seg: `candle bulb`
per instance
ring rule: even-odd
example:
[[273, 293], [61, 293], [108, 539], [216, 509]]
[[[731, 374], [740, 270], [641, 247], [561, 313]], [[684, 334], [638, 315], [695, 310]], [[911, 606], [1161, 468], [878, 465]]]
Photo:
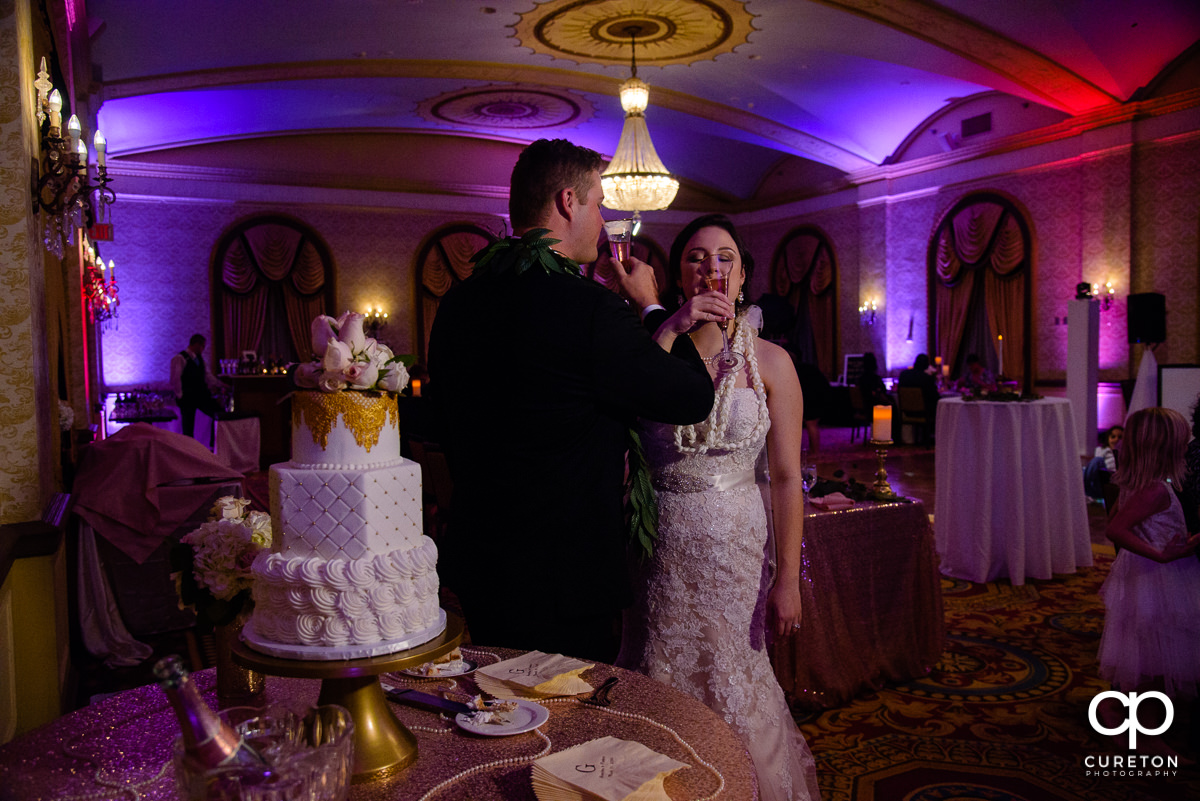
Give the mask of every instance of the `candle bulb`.
[[108, 266], [109, 276], [109, 280], [111, 281], [115, 280], [115, 265], [114, 261], [110, 259]]
[[101, 131], [97, 130], [94, 136], [93, 144], [97, 155], [98, 165], [102, 170], [106, 164], [106, 147], [107, 143], [105, 137]]
[[891, 406], [883, 405], [875, 405], [873, 409], [872, 434], [872, 439], [876, 441], [891, 441], [892, 417], [892, 410]]
[[61, 118], [62, 98], [59, 90], [54, 89], [49, 93], [48, 104], [50, 112], [50, 128], [57, 132], [61, 127]]
[[80, 122], [76, 114], [72, 114], [68, 121], [67, 130], [70, 139], [71, 151], [77, 151], [80, 142], [80, 138], [82, 130]]

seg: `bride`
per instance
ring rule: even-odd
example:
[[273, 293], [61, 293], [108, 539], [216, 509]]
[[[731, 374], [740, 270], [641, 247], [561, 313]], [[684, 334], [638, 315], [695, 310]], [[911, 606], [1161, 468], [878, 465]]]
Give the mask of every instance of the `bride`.
[[[799, 575], [803, 512], [801, 473], [802, 394], [791, 357], [780, 347], [758, 339], [753, 307], [737, 313], [729, 346], [745, 356], [745, 366], [731, 371], [718, 369], [723, 340], [719, 321], [734, 315], [733, 297], [740, 302], [754, 264], [731, 222], [723, 215], [708, 215], [690, 223], [673, 242], [668, 273], [686, 301], [658, 330], [654, 338], [669, 351], [678, 337], [690, 336], [718, 385], [713, 411], [703, 424], [684, 427], [642, 422], [642, 435], [659, 506], [659, 538], [652, 557], [635, 579], [637, 601], [626, 615], [620, 664], [649, 675], [705, 702], [738, 732], [753, 758], [762, 800], [819, 799], [814, 759], [794, 721], [767, 657], [762, 620], [754, 621], [761, 589], [765, 590], [764, 550], [768, 539], [768, 518], [754, 469], [765, 446], [768, 457], [778, 576], [766, 597], [767, 624], [778, 638], [787, 635], [801, 618]], [[708, 289], [708, 280], [728, 276], [728, 296]]]

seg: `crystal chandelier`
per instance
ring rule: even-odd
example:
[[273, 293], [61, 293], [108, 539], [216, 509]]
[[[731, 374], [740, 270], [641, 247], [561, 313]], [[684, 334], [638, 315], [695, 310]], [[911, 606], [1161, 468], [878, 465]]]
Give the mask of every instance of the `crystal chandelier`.
[[679, 181], [669, 173], [655, 151], [646, 122], [644, 113], [648, 105], [649, 86], [636, 76], [636, 36], [641, 30], [634, 24], [625, 29], [631, 39], [631, 78], [622, 84], [620, 91], [620, 101], [625, 114], [624, 124], [615, 155], [602, 175], [602, 186], [605, 197], [603, 205], [611, 209], [634, 212], [634, 218], [638, 220], [640, 211], [666, 209], [674, 199], [679, 187]]

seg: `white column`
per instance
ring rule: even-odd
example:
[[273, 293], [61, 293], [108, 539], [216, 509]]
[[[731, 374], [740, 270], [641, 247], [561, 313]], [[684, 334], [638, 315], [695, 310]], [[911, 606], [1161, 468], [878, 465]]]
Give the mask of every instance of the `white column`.
[[1091, 299], [1071, 299], [1069, 307], [1068, 330], [1067, 397], [1071, 403], [1080, 455], [1091, 455], [1094, 451], [1098, 429], [1097, 414], [1099, 311], [1099, 302]]

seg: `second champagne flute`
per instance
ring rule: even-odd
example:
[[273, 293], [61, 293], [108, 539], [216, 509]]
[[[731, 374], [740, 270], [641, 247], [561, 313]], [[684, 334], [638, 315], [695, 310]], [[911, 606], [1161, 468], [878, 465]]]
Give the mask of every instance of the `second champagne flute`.
[[[723, 348], [717, 357], [716, 364], [720, 372], [734, 371], [742, 368], [745, 364], [745, 357], [741, 354], [734, 351], [730, 348], [727, 330], [727, 320], [723, 320], [718, 324], [721, 331], [723, 343]], [[719, 275], [711, 275], [705, 278], [708, 289], [718, 292], [728, 297], [728, 291], [729, 277], [728, 272], [721, 272], [721, 265], [718, 266]]]

